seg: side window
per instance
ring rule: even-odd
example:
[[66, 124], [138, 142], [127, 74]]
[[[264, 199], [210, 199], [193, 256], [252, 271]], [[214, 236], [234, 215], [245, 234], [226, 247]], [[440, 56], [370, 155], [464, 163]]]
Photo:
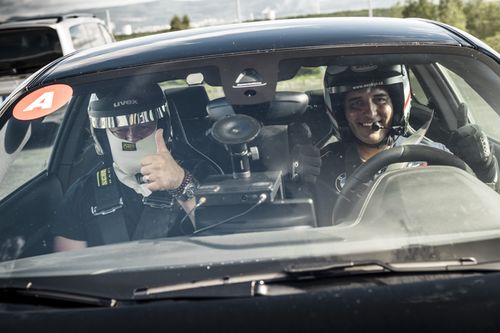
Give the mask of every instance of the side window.
[[114, 38], [113, 37], [107, 29], [106, 27], [101, 24], [97, 24], [99, 29], [100, 30], [103, 37], [105, 41], [105, 43], [110, 43], [114, 42]]
[[82, 24], [76, 25], [70, 28], [70, 33], [75, 49], [79, 50], [97, 46], [103, 45], [107, 43], [106, 39], [103, 34], [97, 23], [86, 23]]
[[63, 108], [47, 116], [43, 120], [21, 121], [11, 118], [0, 130], [0, 160], [2, 161], [0, 165], [0, 200], [4, 198], [25, 183], [47, 169], [48, 163], [52, 152], [56, 137], [58, 131], [62, 122], [66, 108]]
[[422, 105], [429, 106], [429, 99], [427, 95], [425, 93], [419, 81], [412, 70], [410, 68], [409, 73], [409, 77], [411, 89], [412, 97], [412, 99]]
[[477, 123], [485, 131], [487, 135], [497, 140], [500, 140], [500, 118], [498, 114], [468, 83], [455, 73], [441, 66], [440, 67], [446, 76], [451, 84], [460, 102], [464, 102], [468, 106], [469, 118], [473, 123]]
[[86, 30], [82, 24], [81, 24], [70, 27], [70, 31], [71, 39], [72, 39], [74, 47], [77, 50], [83, 49], [91, 47], [89, 39]]
[[87, 35], [89, 38], [89, 42], [90, 46], [95, 47], [93, 46], [98, 46], [106, 44], [106, 40], [104, 38], [101, 31], [96, 23], [89, 23], [84, 25], [85, 29], [86, 29]]

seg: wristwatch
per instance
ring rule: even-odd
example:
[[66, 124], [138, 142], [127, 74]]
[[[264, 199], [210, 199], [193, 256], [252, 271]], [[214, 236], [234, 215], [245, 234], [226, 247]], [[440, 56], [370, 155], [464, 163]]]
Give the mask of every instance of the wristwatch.
[[184, 177], [181, 184], [178, 188], [172, 190], [168, 190], [174, 199], [181, 201], [187, 201], [195, 197], [195, 192], [199, 185], [198, 181], [197, 181], [189, 171], [184, 170]]

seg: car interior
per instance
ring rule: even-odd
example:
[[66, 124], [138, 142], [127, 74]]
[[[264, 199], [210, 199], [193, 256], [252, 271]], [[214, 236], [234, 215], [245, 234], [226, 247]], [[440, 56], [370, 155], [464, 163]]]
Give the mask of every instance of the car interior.
[[[212, 66], [174, 71], [164, 76], [160, 73], [144, 76], [161, 84], [166, 81], [185, 80], [189, 74], [200, 73], [205, 77], [203, 81], [192, 85], [184, 84], [164, 89], [171, 115], [174, 145], [185, 165], [190, 165], [190, 158], [203, 160], [208, 167], [201, 180], [200, 194], [207, 198], [207, 204], [199, 208], [200, 235], [219, 234], [287, 228], [306, 228], [317, 227], [313, 200], [307, 187], [299, 186], [290, 180], [289, 158], [292, 143], [309, 142], [320, 148], [328, 143], [339, 139], [339, 129], [335, 120], [325, 110], [322, 90], [275, 91], [277, 82], [293, 78], [301, 67], [312, 67], [311, 62], [298, 59], [288, 70], [275, 74], [275, 61], [250, 63], [243, 69], [235, 64], [229, 64], [220, 72]], [[99, 162], [90, 132], [87, 111], [92, 84], [84, 83], [76, 89], [78, 97], [72, 99], [67, 109], [80, 111], [65, 113], [64, 125], [58, 133], [57, 148], [53, 153], [48, 170], [29, 182], [19, 191], [5, 199], [1, 205], [3, 214], [0, 241], [3, 247], [1, 261], [18, 256], [25, 257], [52, 252], [51, 226], [43, 222], [52, 220], [65, 191], [77, 179], [97, 166]], [[449, 97], [450, 91], [442, 81], [435, 79], [440, 74], [435, 65], [418, 64], [409, 66], [412, 83], [413, 93], [410, 125], [418, 130], [432, 115], [433, 119], [427, 135], [431, 139], [446, 144], [451, 131], [467, 117], [467, 110]], [[249, 165], [243, 172], [252, 172], [250, 177], [236, 177], [235, 162]], [[209, 86], [223, 87], [225, 95], [213, 98], [206, 90]], [[235, 126], [244, 129], [240, 136], [231, 136], [229, 130]], [[244, 149], [248, 160], [240, 161], [238, 150]], [[326, 66], [324, 59], [318, 59], [317, 65]], [[259, 202], [263, 192], [269, 200]], [[257, 210], [253, 209], [258, 205], [263, 208]], [[290, 218], [279, 218], [284, 215]]]

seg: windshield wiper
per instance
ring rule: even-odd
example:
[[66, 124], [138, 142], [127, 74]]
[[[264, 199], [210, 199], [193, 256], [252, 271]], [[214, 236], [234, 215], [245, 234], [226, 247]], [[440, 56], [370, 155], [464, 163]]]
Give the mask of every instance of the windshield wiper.
[[0, 287], [0, 302], [31, 304], [31, 303], [51, 305], [79, 306], [100, 307], [114, 307], [117, 303], [116, 299], [83, 295], [64, 291], [43, 289], [32, 289], [29, 285], [25, 287], [18, 287], [6, 286]]
[[156, 296], [178, 298], [214, 298], [255, 296], [256, 285], [262, 281], [271, 281], [286, 278], [287, 274], [279, 272], [280, 273], [255, 274], [236, 276], [226, 276], [218, 278], [191, 281], [186, 283], [180, 283], [148, 288], [139, 288], [134, 291], [134, 298], [139, 299], [147, 299]]
[[[293, 275], [315, 275], [341, 273], [359, 273], [364, 272], [368, 273], [387, 272], [399, 273], [418, 272], [451, 271], [468, 269], [472, 266], [475, 269], [486, 269], [487, 267], [482, 264], [478, 264], [475, 258], [470, 257], [456, 259], [437, 261], [412, 261], [406, 262], [386, 263], [379, 260], [354, 261], [335, 263], [323, 262], [292, 265], [284, 269], [284, 272]], [[490, 267], [494, 270], [500, 270], [500, 263], [495, 266]]]
[[279, 282], [299, 281], [304, 279], [365, 274], [390, 273], [423, 273], [461, 271], [500, 271], [500, 262], [478, 264], [474, 257], [463, 258], [441, 261], [385, 263], [378, 260], [352, 261], [336, 263], [326, 262], [320, 262], [290, 265], [284, 268], [282, 272], [219, 277], [211, 279], [197, 280], [185, 283], [179, 283], [147, 288], [139, 288], [134, 290], [134, 298], [138, 300], [154, 297], [165, 298], [238, 297], [245, 297], [260, 295], [266, 295], [266, 283]]

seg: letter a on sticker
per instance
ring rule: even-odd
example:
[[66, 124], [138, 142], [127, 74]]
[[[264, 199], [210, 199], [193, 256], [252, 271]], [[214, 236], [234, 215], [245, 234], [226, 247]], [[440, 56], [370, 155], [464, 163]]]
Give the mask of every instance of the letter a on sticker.
[[23, 97], [15, 106], [13, 112], [14, 119], [23, 120], [32, 120], [41, 118], [60, 109], [69, 102], [73, 94], [73, 90], [70, 86], [63, 84], [54, 84], [36, 90]]
[[46, 109], [50, 109], [52, 106], [53, 101], [54, 93], [53, 91], [50, 91], [43, 94], [39, 97], [25, 109], [22, 111], [26, 112], [34, 110], [36, 108]]

